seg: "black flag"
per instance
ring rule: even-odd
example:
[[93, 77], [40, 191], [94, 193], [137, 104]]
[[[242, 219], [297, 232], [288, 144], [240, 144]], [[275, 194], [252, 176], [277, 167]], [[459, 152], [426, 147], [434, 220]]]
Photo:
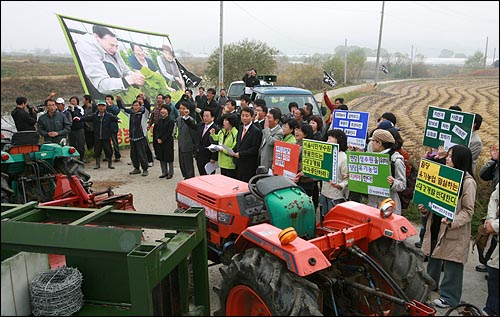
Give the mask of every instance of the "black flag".
[[383, 72], [386, 74], [390, 73], [389, 72], [388, 68], [384, 65], [382, 65], [381, 70]]
[[337, 84], [336, 80], [325, 71], [323, 71], [323, 82], [331, 86], [331, 87], [335, 87]]
[[202, 78], [196, 75], [189, 71], [176, 59], [175, 59], [182, 77], [185, 83], [187, 89], [188, 88], [196, 87], [201, 83], [202, 79]]

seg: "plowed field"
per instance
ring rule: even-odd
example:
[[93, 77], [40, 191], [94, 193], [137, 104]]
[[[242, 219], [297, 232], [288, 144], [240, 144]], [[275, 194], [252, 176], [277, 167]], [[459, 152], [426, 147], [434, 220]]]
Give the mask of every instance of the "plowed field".
[[370, 130], [375, 129], [377, 119], [385, 112], [391, 112], [395, 114], [397, 119], [397, 125], [404, 140], [404, 147], [419, 158], [425, 151], [422, 145], [423, 135], [425, 128], [428, 105], [447, 109], [453, 105], [459, 105], [464, 112], [477, 113], [483, 117], [483, 122], [478, 133], [483, 143], [483, 150], [480, 158], [489, 159], [489, 145], [498, 145], [499, 135], [499, 84], [498, 77], [478, 78], [467, 78], [434, 79], [394, 83], [384, 88], [380, 88], [376, 94], [358, 98], [348, 102], [350, 110], [370, 112]]

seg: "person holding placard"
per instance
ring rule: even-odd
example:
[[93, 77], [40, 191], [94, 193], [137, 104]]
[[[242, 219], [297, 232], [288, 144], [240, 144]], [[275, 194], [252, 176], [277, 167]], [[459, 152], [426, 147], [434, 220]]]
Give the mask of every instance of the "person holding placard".
[[295, 131], [296, 144], [300, 145], [300, 149], [299, 164], [299, 170], [294, 181], [298, 184], [297, 185], [304, 189], [305, 193], [312, 199], [314, 205], [315, 211], [319, 205], [319, 199], [318, 195], [314, 196], [315, 179], [307, 176], [304, 176], [304, 172], [302, 170], [302, 145], [304, 139], [312, 139], [313, 132], [311, 127], [308, 123], [303, 123], [296, 128]]
[[285, 121], [284, 122], [282, 127], [284, 138], [283, 136], [283, 141], [289, 143], [295, 144], [296, 143], [295, 134], [295, 129], [298, 128], [298, 124], [296, 120], [294, 118], [290, 118]]
[[[434, 213], [430, 214], [423, 204], [419, 204], [418, 207], [422, 215], [428, 215], [425, 233], [422, 248], [424, 255], [429, 256], [427, 271], [436, 283], [436, 287], [440, 293], [440, 298], [434, 300], [434, 304], [441, 308], [446, 308], [461, 304], [464, 265], [468, 260], [471, 232], [471, 221], [473, 216], [476, 193], [476, 183], [473, 177], [472, 168], [472, 154], [469, 148], [462, 145], [455, 145], [449, 149], [446, 159], [446, 165], [464, 172], [453, 222]], [[443, 279], [440, 284], [442, 268], [444, 273]]]
[[338, 161], [338, 182], [328, 181], [323, 181], [320, 197], [321, 215], [325, 216], [328, 211], [336, 205], [340, 203], [345, 202], [348, 195], [347, 187], [348, 183], [348, 177], [347, 156], [345, 152], [347, 151], [347, 137], [343, 131], [339, 129], [336, 129], [327, 131], [328, 139], [328, 143], [339, 144]]
[[[387, 130], [377, 129], [373, 134], [371, 141], [373, 152], [378, 153], [387, 154], [390, 156], [391, 168], [391, 175], [387, 176], [387, 181], [390, 185], [390, 198], [396, 203], [396, 207], [393, 213], [400, 215], [402, 210], [401, 203], [398, 193], [399, 191], [403, 191], [406, 187], [406, 169], [403, 156], [396, 151], [395, 140], [393, 135]], [[377, 207], [386, 197], [369, 194], [367, 205]]]
[[499, 222], [499, 189], [497, 184], [492, 194], [491, 194], [487, 212], [486, 220], [484, 224], [485, 230], [489, 234], [488, 238], [488, 242], [485, 249], [485, 256], [488, 256], [487, 265], [488, 279], [487, 277], [488, 294], [485, 306], [482, 311], [484, 316], [499, 316], [499, 248], [498, 244]]

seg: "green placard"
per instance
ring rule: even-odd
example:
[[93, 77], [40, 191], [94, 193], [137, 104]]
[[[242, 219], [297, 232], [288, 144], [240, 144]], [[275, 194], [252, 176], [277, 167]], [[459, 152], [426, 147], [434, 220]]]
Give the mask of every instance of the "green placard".
[[416, 182], [413, 200], [415, 204], [423, 204], [425, 208], [443, 217], [454, 220], [459, 193], [463, 176], [463, 171], [425, 159], [421, 159], [418, 174]]
[[349, 177], [348, 183], [348, 187], [350, 191], [385, 197], [390, 197], [390, 185], [387, 180], [391, 173], [390, 168], [390, 158], [388, 154], [373, 153], [365, 152], [358, 152], [346, 151]]
[[338, 144], [334, 144], [330, 143], [312, 140], [304, 139], [302, 146], [302, 171], [305, 176], [311, 177], [319, 180], [328, 181], [333, 180], [331, 181], [338, 182]]
[[423, 145], [435, 148], [442, 146], [447, 150], [454, 145], [458, 144], [463, 145], [468, 147], [470, 141], [475, 114], [468, 113], [449, 109], [445, 109], [432, 106], [428, 107], [426, 124], [423, 142]]

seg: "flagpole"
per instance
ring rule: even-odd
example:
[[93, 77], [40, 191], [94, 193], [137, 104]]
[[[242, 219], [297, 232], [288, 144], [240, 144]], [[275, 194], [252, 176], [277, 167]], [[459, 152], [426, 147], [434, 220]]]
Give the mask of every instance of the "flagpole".
[[410, 78], [413, 78], [413, 44], [411, 47], [411, 53], [410, 68]]
[[223, 77], [224, 56], [223, 51], [223, 1], [220, 1], [220, 26], [219, 47], [219, 91], [221, 90], [220, 89], [224, 88]]
[[382, 5], [381, 18], [379, 34], [378, 45], [376, 62], [375, 73], [374, 87], [376, 87], [378, 82], [379, 63], [380, 57], [381, 42], [382, 36], [383, 19], [384, 15], [384, 11], [385, 1], [382, 1]]
[[347, 70], [347, 39], [345, 39], [345, 44], [344, 61], [344, 86], [346, 86]]

